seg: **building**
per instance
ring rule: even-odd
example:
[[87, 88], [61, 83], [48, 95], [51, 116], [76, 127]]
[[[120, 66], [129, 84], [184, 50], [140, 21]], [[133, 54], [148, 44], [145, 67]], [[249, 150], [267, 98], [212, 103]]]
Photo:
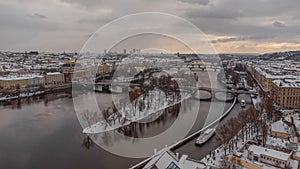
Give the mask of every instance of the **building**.
[[14, 90], [18, 88], [20, 89], [24, 89], [28, 87], [28, 78], [18, 77], [0, 77], [0, 88], [8, 90]]
[[300, 80], [286, 79], [282, 79], [284, 80], [274, 80], [272, 83], [271, 97], [272, 97], [276, 104], [277, 104], [283, 107], [283, 108], [292, 109], [299, 109], [300, 107]]
[[45, 82], [44, 76], [40, 75], [34, 75], [31, 77], [29, 77], [27, 83], [28, 81], [28, 86], [26, 87], [31, 88], [44, 86]]
[[292, 137], [293, 136], [292, 133], [292, 129], [286, 124], [281, 120], [278, 121], [271, 124], [271, 136], [276, 137], [282, 138], [284, 139], [288, 139]]
[[251, 62], [246, 64], [246, 70], [252, 74], [252, 75], [256, 80], [265, 92], [270, 92], [272, 88], [272, 82], [275, 80], [287, 79], [287, 78], [291, 79], [295, 79], [298, 75], [298, 71], [300, 71], [297, 67], [297, 63], [284, 62], [262, 61], [257, 61], [255, 62]]
[[290, 154], [275, 150], [266, 148], [264, 147], [254, 145], [250, 145], [248, 149], [248, 156], [247, 158], [253, 161], [254, 161], [271, 165], [276, 167], [283, 168], [287, 168], [289, 165], [290, 167], [291, 154]]
[[68, 62], [67, 62], [64, 64], [63, 64], [61, 68], [63, 72], [65, 80], [65, 83], [69, 83], [72, 82], [73, 73], [76, 65], [76, 62], [70, 61]]
[[106, 63], [99, 65], [97, 68], [97, 74], [104, 75], [102, 74], [111, 73], [113, 70], [113, 66], [111, 64], [107, 64]]
[[0, 77], [0, 88], [8, 90], [16, 90], [21, 89], [19, 90], [27, 89], [35, 87], [43, 86], [44, 84], [44, 77], [40, 75], [32, 74], [27, 74], [23, 75], [13, 76], [8, 76]]
[[66, 81], [65, 80], [64, 74], [63, 74], [59, 72], [52, 72], [50, 73], [46, 73], [45, 78], [45, 85], [53, 85], [62, 84]]
[[170, 151], [168, 150], [164, 152], [153, 157], [143, 168], [144, 169], [206, 169], [207, 167], [205, 164], [195, 160], [189, 159], [187, 155], [182, 155], [180, 159], [179, 156], [179, 154], [175, 155]]

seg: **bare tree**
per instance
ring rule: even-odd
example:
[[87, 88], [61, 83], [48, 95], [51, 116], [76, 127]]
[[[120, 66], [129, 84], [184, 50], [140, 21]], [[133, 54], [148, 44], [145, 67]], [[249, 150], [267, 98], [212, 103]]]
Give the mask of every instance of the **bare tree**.
[[239, 119], [241, 124], [239, 124], [243, 127], [241, 127], [242, 131], [242, 140], [244, 143], [245, 135], [247, 138], [247, 131], [246, 127], [247, 123], [247, 115], [245, 111], [241, 111], [238, 116], [238, 120]]
[[268, 126], [266, 122], [264, 121], [263, 120], [261, 128], [262, 132], [262, 142], [263, 146], [265, 146], [267, 138], [268, 130]]
[[265, 109], [267, 115], [267, 119], [271, 121], [273, 121], [274, 114], [275, 110], [274, 101], [269, 97], [265, 97], [263, 101], [264, 105], [264, 109]]
[[252, 77], [249, 71], [247, 71], [247, 73], [246, 80], [249, 86], [253, 87], [254, 82]]
[[220, 137], [218, 137], [221, 141], [224, 147], [223, 149], [224, 151], [224, 155], [226, 156], [227, 149], [229, 140], [230, 140], [230, 135], [228, 133], [229, 128], [225, 125], [221, 125], [223, 126], [219, 126], [216, 131], [217, 131], [217, 135]]

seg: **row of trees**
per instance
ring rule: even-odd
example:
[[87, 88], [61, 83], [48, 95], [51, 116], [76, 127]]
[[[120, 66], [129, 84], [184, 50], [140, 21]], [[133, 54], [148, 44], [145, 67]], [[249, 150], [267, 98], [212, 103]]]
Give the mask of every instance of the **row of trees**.
[[275, 110], [273, 101], [269, 98], [265, 98], [258, 106], [257, 104], [258, 110], [257, 110], [252, 106], [247, 109], [240, 112], [238, 116], [229, 120], [226, 124], [222, 125], [217, 128], [217, 133], [224, 146], [224, 152], [226, 156], [227, 150], [231, 151], [237, 148], [237, 143], [240, 139], [244, 142], [245, 141], [256, 133], [256, 135], [262, 135], [262, 142], [263, 146], [265, 145], [269, 126], [268, 127], [269, 122], [273, 122], [275, 119]]
[[224, 147], [224, 153], [226, 157], [227, 151], [231, 152], [235, 149], [237, 149], [237, 144], [239, 140], [240, 140], [244, 142], [256, 133], [258, 135], [263, 130], [267, 130], [267, 128], [262, 129], [264, 128], [262, 127], [267, 127], [261, 119], [262, 118], [259, 118], [261, 115], [260, 111], [257, 111], [252, 105], [251, 107], [247, 109], [240, 112], [238, 116], [229, 120], [226, 124], [222, 125], [220, 125], [217, 129], [217, 134], [219, 139], [222, 143]]
[[252, 105], [251, 107], [247, 109], [240, 112], [238, 116], [229, 120], [226, 124], [222, 125], [217, 128], [217, 133], [218, 139], [222, 142], [224, 155], [223, 153], [222, 158], [220, 162], [221, 168], [229, 168], [227, 167], [235, 168], [235, 165], [230, 163], [227, 157], [227, 153], [233, 153], [233, 151], [238, 149], [238, 142], [245, 142], [254, 136], [260, 136], [263, 146], [265, 145], [269, 128], [266, 122], [263, 117], [263, 111], [260, 111], [256, 110]]

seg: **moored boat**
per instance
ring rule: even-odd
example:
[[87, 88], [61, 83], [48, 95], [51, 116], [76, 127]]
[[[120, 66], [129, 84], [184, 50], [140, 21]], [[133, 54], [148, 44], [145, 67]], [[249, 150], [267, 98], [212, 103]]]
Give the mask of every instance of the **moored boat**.
[[196, 145], [200, 146], [207, 142], [215, 133], [215, 129], [213, 128], [208, 128], [208, 129], [203, 132], [205, 133], [200, 134], [200, 135], [197, 139], [195, 143]]

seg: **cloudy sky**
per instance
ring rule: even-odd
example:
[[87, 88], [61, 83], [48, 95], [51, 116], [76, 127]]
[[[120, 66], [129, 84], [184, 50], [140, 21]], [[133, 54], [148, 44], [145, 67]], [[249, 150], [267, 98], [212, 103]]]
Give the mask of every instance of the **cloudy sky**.
[[100, 0], [0, 0], [0, 50], [26, 51], [33, 50], [56, 52], [65, 52], [79, 51], [90, 36], [99, 28], [105, 24], [113, 20], [123, 16], [140, 12], [163, 12], [179, 16], [191, 22], [204, 32], [219, 53], [263, 53], [277, 51], [296, 50], [300, 49], [300, 1], [294, 0], [255, 0], [251, 1], [233, 0], [166, 0], [162, 1], [158, 0], [110, 0], [108, 1]]

